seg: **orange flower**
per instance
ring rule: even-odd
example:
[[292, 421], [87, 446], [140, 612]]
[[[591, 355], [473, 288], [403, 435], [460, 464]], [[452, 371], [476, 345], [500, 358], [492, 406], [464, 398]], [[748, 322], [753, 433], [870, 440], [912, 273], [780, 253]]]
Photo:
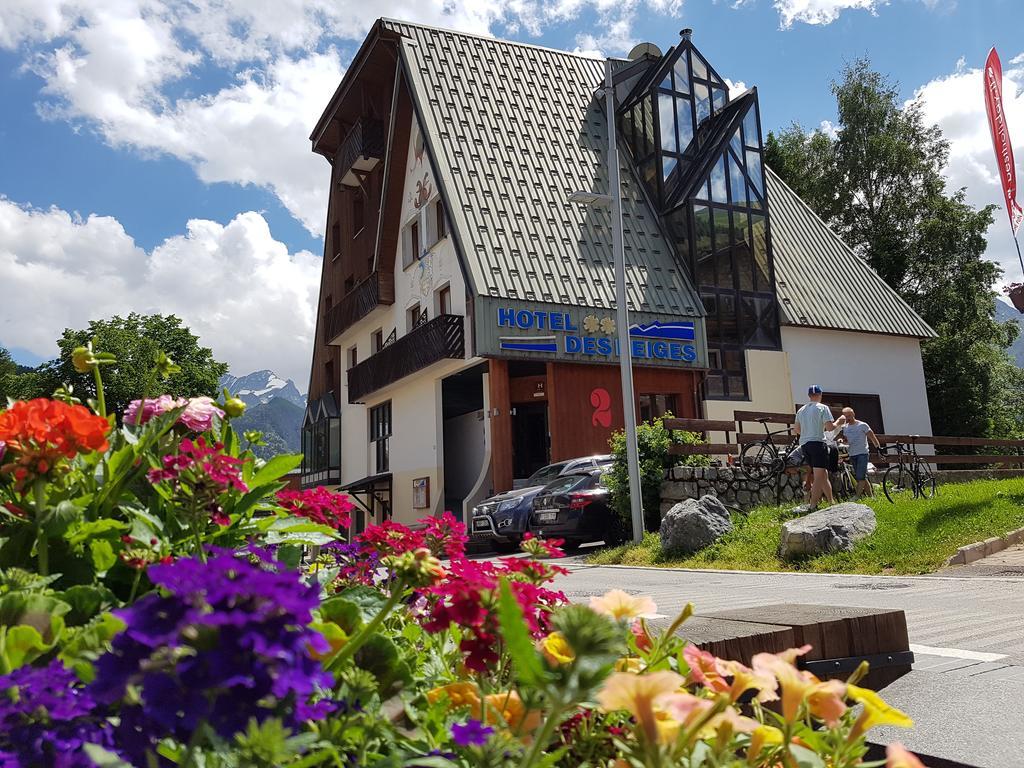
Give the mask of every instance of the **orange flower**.
[[12, 474], [16, 479], [15, 489], [20, 492], [35, 479], [49, 475], [62, 458], [73, 459], [76, 455], [93, 451], [105, 451], [109, 446], [107, 439], [111, 424], [105, 419], [92, 413], [86, 407], [44, 398], [15, 402], [9, 409], [0, 412], [0, 442], [6, 443], [8, 462], [0, 467], [0, 472]]
[[603, 711], [608, 712], [619, 710], [625, 710], [635, 717], [638, 725], [646, 739], [652, 744], [659, 740], [658, 717], [656, 713], [656, 706], [660, 700], [679, 690], [685, 681], [682, 676], [670, 671], [660, 671], [654, 673], [638, 675], [624, 672], [615, 672], [607, 678], [597, 696], [598, 703]]
[[886, 768], [926, 768], [920, 760], [913, 754], [904, 748], [901, 744], [894, 743], [887, 746], [887, 755]]
[[465, 706], [470, 707], [475, 717], [479, 715], [481, 701], [478, 688], [474, 683], [456, 682], [429, 690], [426, 695], [429, 703], [433, 704], [445, 697], [449, 704], [449, 709], [454, 709]]
[[846, 685], [838, 680], [823, 682], [807, 671], [798, 670], [795, 666], [796, 658], [810, 650], [810, 645], [776, 654], [762, 653], [754, 655], [752, 660], [754, 672], [772, 674], [781, 685], [783, 717], [790, 723], [799, 719], [801, 706], [806, 703], [809, 713], [833, 727], [846, 709], [845, 701]]
[[590, 602], [591, 609], [598, 613], [608, 616], [616, 620], [631, 619], [642, 617], [649, 617], [656, 614], [657, 608], [653, 600], [649, 597], [632, 595], [620, 589], [614, 589], [599, 597], [591, 597]]
[[761, 702], [773, 701], [778, 699], [777, 691], [778, 685], [777, 681], [773, 675], [762, 672], [758, 672], [736, 661], [720, 661], [721, 665], [726, 675], [732, 677], [732, 682], [729, 688], [730, 697], [733, 702], [737, 701], [746, 691], [753, 689], [758, 691], [756, 698]]
[[699, 649], [696, 645], [690, 644], [685, 647], [683, 653], [685, 659], [690, 668], [686, 681], [687, 685], [699, 684], [717, 693], [728, 691], [730, 686], [723, 677], [725, 671], [721, 661], [711, 653]]

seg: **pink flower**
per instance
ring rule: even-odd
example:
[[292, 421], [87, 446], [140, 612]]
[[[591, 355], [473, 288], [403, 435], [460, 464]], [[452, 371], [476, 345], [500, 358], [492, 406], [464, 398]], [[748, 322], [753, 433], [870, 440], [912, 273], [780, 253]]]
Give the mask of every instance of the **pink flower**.
[[224, 418], [224, 411], [218, 407], [213, 399], [205, 396], [187, 399], [164, 394], [158, 397], [132, 401], [124, 412], [124, 423], [130, 425], [143, 425], [153, 418], [178, 408], [185, 408], [177, 421], [193, 432], [204, 432], [212, 429], [214, 417]]
[[210, 430], [213, 425], [214, 417], [223, 418], [225, 414], [210, 397], [203, 396], [189, 399], [186, 408], [179, 419], [179, 423], [183, 424], [189, 429], [196, 432], [204, 432]]
[[186, 405], [188, 401], [183, 398], [177, 398], [165, 394], [155, 398], [149, 398], [142, 400], [132, 400], [123, 414], [124, 423], [130, 425], [143, 425], [153, 418], [172, 410]]

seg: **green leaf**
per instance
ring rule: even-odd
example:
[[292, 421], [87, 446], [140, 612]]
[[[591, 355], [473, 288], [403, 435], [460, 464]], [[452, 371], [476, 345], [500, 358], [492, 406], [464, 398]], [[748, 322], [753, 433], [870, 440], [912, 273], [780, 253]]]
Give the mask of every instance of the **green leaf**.
[[292, 470], [298, 467], [302, 461], [302, 454], [282, 454], [268, 460], [252, 477], [247, 484], [252, 487], [267, 483], [275, 482]]
[[65, 539], [71, 547], [79, 547], [91, 539], [98, 538], [104, 538], [113, 539], [119, 536], [129, 528], [128, 524], [120, 521], [106, 518], [93, 521], [79, 521], [68, 529], [68, 534]]
[[239, 516], [243, 516], [247, 514], [260, 503], [268, 499], [271, 494], [280, 489], [284, 485], [280, 482], [275, 481], [256, 486], [250, 482], [249, 484], [250, 490], [241, 497], [230, 509], [230, 513]]
[[71, 524], [80, 517], [82, 513], [80, 508], [70, 501], [64, 500], [49, 510], [42, 520], [41, 526], [48, 536], [52, 538], [63, 536]]
[[35, 532], [32, 526], [26, 523], [15, 528], [0, 548], [0, 567], [4, 568], [13, 567], [32, 569], [34, 565], [32, 554], [32, 550], [35, 543]]
[[365, 623], [359, 605], [354, 602], [341, 597], [333, 597], [321, 602], [319, 612], [323, 622], [335, 624], [347, 635], [351, 635]]
[[2, 672], [6, 674], [32, 661], [51, 649], [54, 644], [45, 642], [42, 636], [36, 628], [28, 625], [19, 625], [0, 628], [0, 649], [2, 649]]
[[536, 686], [543, 683], [545, 676], [542, 660], [535, 649], [521, 609], [507, 581], [502, 578], [498, 604], [498, 620], [504, 642], [512, 660], [517, 678], [525, 684]]
[[29, 624], [36, 627], [45, 634], [48, 630], [50, 617], [62, 617], [71, 610], [71, 606], [56, 597], [46, 595], [26, 593], [12, 593], [0, 597], [0, 625], [7, 626], [22, 624]]
[[795, 758], [798, 768], [825, 768], [825, 763], [820, 756], [813, 751], [797, 744], [790, 744], [789, 748], [791, 755]]
[[90, 660], [97, 658], [107, 648], [109, 641], [126, 626], [122, 620], [110, 613], [103, 613], [83, 627], [73, 628], [67, 631], [62, 641], [59, 657], [67, 666], [72, 667], [83, 681], [88, 683], [96, 677]]
[[390, 638], [382, 634], [374, 634], [355, 653], [353, 660], [357, 667], [374, 675], [378, 684], [378, 691], [382, 699], [388, 698], [397, 686], [411, 682], [412, 674], [408, 664], [401, 658], [398, 648]]
[[108, 570], [117, 562], [117, 558], [109, 541], [101, 539], [97, 539], [90, 542], [89, 547], [93, 565], [98, 575], [103, 575]]
[[99, 585], [75, 585], [58, 594], [59, 598], [71, 606], [71, 611], [67, 614], [66, 618], [68, 625], [77, 626], [85, 624], [91, 620], [103, 610], [116, 605], [118, 601], [115, 595], [108, 589]]
[[337, 596], [353, 603], [359, 607], [363, 621], [368, 622], [382, 610], [387, 600], [378, 590], [366, 586], [356, 585], [345, 589], [337, 593]]
[[271, 531], [266, 534], [264, 543], [268, 545], [274, 545], [287, 544], [311, 546], [321, 546], [337, 540], [338, 536], [333, 536], [318, 532], [281, 532]]
[[85, 744], [83, 748], [92, 763], [99, 768], [132, 768], [131, 764], [124, 761], [115, 754], [95, 744]]

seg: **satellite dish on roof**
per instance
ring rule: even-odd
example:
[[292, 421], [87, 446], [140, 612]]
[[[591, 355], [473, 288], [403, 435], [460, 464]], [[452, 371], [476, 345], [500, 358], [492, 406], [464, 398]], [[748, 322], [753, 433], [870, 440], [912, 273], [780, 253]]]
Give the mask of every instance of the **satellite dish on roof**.
[[662, 52], [658, 46], [650, 42], [642, 42], [638, 44], [628, 53], [628, 60], [637, 60], [645, 56], [651, 56], [658, 58], [662, 58]]

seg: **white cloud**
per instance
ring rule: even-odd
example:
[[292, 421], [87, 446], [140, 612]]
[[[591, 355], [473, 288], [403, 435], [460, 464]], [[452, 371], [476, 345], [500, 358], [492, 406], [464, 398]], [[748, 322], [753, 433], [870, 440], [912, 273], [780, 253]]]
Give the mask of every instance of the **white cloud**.
[[728, 88], [728, 94], [730, 99], [734, 99], [744, 93], [749, 88], [744, 81], [732, 81], [729, 77], [723, 78]]
[[[378, 16], [392, 16], [488, 35], [494, 28], [538, 34], [548, 25], [575, 19], [586, 9], [596, 12], [599, 35], [586, 37], [588, 52], [625, 53], [634, 43], [633, 24], [640, 9], [665, 15], [678, 14], [683, 0], [498, 0], [488, 3], [471, 0], [427, 0], [413, 5], [404, 0], [369, 3], [355, 0], [106, 0], [6, 0], [0, 8], [0, 47], [24, 51], [28, 68], [44, 80], [42, 115], [86, 124], [113, 146], [173, 156], [192, 165], [202, 181], [257, 185], [270, 190], [311, 233], [322, 234], [328, 173], [325, 163], [310, 152], [307, 136], [343, 75], [342, 56], [350, 55]], [[227, 73], [233, 82], [210, 89], [196, 73]]]
[[[992, 204], [1000, 205], [994, 214], [994, 222], [987, 234], [988, 244], [987, 257], [1003, 265], [1007, 279], [1021, 281], [1021, 269], [1010, 234], [1007, 213], [1002, 203], [1002, 195], [994, 152], [983, 100], [983, 77], [981, 68], [968, 69], [958, 66], [953, 74], [930, 81], [915, 91], [915, 98], [920, 98], [924, 107], [925, 121], [939, 125], [950, 144], [950, 157], [946, 173], [951, 189], [966, 187], [967, 200], [976, 207]], [[1019, 55], [1010, 60], [1010, 66], [1004, 68], [1003, 96], [1006, 119], [1014, 149], [1018, 171], [1022, 170], [1021, 161], [1024, 157], [1024, 56]], [[1018, 193], [1018, 199], [1022, 199], [1022, 188]]]
[[866, 10], [874, 14], [879, 6], [887, 4], [888, 0], [775, 0], [774, 5], [780, 15], [781, 25], [784, 29], [791, 27], [794, 21], [815, 25], [828, 25], [837, 19], [843, 11], [851, 9], [859, 9]]
[[4, 300], [0, 305], [0, 328], [4, 328], [4, 341], [46, 358], [56, 353], [55, 340], [65, 327], [83, 328], [89, 320], [135, 311], [178, 315], [233, 371], [242, 373], [268, 367], [301, 383], [308, 378], [321, 259], [308, 251], [289, 253], [285, 245], [275, 240], [260, 213], [244, 212], [225, 225], [201, 219], [188, 221], [185, 233], [168, 239], [148, 253], [138, 246], [115, 218], [91, 215], [85, 219], [56, 208], [42, 210], [24, 207], [0, 197], [0, 285], [4, 285]]

